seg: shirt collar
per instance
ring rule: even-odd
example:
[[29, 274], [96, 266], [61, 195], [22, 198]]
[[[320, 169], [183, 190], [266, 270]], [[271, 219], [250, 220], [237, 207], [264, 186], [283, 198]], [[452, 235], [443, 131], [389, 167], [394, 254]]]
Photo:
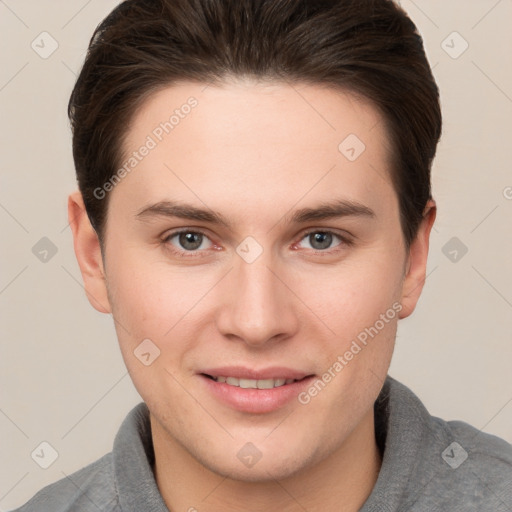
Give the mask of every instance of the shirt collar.
[[153, 472], [154, 454], [149, 415], [149, 411], [146, 404], [142, 402], [133, 408], [126, 417], [114, 441], [113, 456], [114, 475], [121, 508], [124, 512], [169, 512], [158, 489]]
[[431, 455], [426, 453], [435, 443], [431, 416], [416, 395], [408, 388], [388, 375], [374, 406], [377, 443], [381, 445], [383, 452], [382, 463], [377, 480], [371, 493], [360, 512], [393, 512], [408, 504], [403, 510], [410, 510], [418, 494], [408, 489], [420, 489], [427, 486], [434, 476], [434, 468], [424, 463]]

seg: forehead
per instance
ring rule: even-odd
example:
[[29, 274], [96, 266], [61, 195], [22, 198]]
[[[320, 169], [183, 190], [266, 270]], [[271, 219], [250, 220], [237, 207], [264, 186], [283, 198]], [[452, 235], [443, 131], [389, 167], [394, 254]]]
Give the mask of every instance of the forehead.
[[307, 195], [312, 199], [324, 199], [335, 194], [351, 199], [372, 201], [372, 196], [388, 197], [393, 193], [389, 170], [389, 146], [383, 118], [372, 104], [352, 94], [319, 85], [259, 82], [239, 80], [221, 85], [182, 83], [165, 88], [149, 96], [134, 115], [124, 143], [122, 163], [126, 163], [141, 146], [151, 147], [116, 188], [112, 196], [119, 196], [123, 189], [130, 196], [138, 209], [144, 201], [164, 199], [165, 195], [181, 195], [197, 203], [200, 198], [208, 198], [209, 204], [236, 200], [248, 207], [275, 209], [276, 204], [298, 201]]

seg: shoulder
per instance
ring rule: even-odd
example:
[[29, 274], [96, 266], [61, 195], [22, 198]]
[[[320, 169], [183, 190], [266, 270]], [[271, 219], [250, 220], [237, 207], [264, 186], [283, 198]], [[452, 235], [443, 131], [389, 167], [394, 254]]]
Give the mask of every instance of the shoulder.
[[112, 452], [85, 467], [40, 490], [26, 504], [11, 512], [69, 512], [73, 511], [88, 512], [120, 512], [112, 465]]
[[430, 415], [425, 425], [428, 425], [426, 437], [430, 440], [426, 445], [429, 451], [425, 455], [430, 467], [428, 471], [432, 478], [427, 491], [436, 498], [431, 502], [438, 508], [431, 508], [434, 512], [445, 510], [455, 510], [459, 507], [466, 511], [493, 512], [509, 511], [512, 500], [512, 445], [499, 437], [486, 433], [463, 421], [449, 421]]
[[[388, 376], [379, 404], [380, 415], [386, 420], [386, 436], [383, 463], [373, 498], [391, 497], [392, 504], [388, 510], [398, 510], [438, 512], [450, 511], [479, 512], [505, 512], [511, 510], [512, 498], [512, 445], [504, 440], [480, 430], [462, 421], [447, 421], [430, 414], [416, 395], [409, 388]], [[381, 507], [380, 511], [389, 511]]]
[[500, 467], [512, 469], [512, 445], [503, 439], [491, 434], [485, 433], [466, 423], [461, 421], [445, 421], [433, 416], [433, 420], [441, 423], [444, 427], [450, 433], [454, 440], [458, 440], [462, 447], [466, 446], [468, 453], [468, 461], [470, 456], [476, 460], [481, 464], [496, 467]]
[[508, 489], [508, 504], [512, 499], [512, 445], [503, 439], [484, 432], [462, 421], [445, 421], [436, 417], [432, 417], [432, 422], [449, 444], [444, 449], [440, 456], [453, 473], [459, 468], [464, 469], [467, 476], [471, 475], [479, 487], [483, 486], [490, 492], [497, 494]]
[[457, 506], [466, 511], [491, 512], [504, 512], [509, 510], [512, 503], [512, 445], [500, 438], [480, 431], [474, 427], [462, 421], [446, 421], [431, 415], [430, 429], [431, 435], [429, 462], [432, 479], [428, 487], [436, 508], [432, 508], [433, 512], [448, 510], [458, 510]]
[[168, 511], [157, 486], [152, 469], [154, 458], [149, 411], [144, 401], [134, 407], [124, 419], [115, 438], [112, 452], [74, 473], [42, 489], [26, 504], [14, 512], [121, 512], [121, 510], [139, 512], [146, 510]]

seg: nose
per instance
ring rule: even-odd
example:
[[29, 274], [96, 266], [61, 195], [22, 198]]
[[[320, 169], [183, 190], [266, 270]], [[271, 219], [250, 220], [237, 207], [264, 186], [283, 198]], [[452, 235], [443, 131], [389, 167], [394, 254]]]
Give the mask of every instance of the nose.
[[217, 326], [220, 332], [228, 338], [241, 341], [252, 347], [261, 347], [270, 342], [276, 342], [292, 336], [298, 329], [300, 311], [295, 310], [300, 306], [293, 293], [287, 285], [282, 270], [282, 266], [273, 265], [270, 257], [265, 252], [254, 262], [248, 263], [241, 258], [235, 257], [234, 267], [223, 281], [217, 319]]

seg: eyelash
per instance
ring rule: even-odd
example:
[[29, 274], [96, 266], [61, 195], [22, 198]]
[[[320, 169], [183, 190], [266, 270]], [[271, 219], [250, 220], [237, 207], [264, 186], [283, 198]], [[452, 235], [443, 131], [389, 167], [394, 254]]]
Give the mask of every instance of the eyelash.
[[[182, 229], [169, 233], [162, 239], [162, 243], [166, 246], [168, 250], [177, 255], [189, 258], [200, 257], [204, 257], [201, 253], [207, 250], [196, 250], [190, 251], [180, 250], [170, 244], [169, 241], [176, 236], [185, 233], [200, 234], [209, 239], [208, 235], [200, 229]], [[312, 229], [302, 234], [302, 235], [297, 244], [310, 235], [316, 233], [329, 234], [338, 238], [342, 242], [333, 249], [319, 250], [313, 250], [314, 255], [331, 255], [343, 250], [343, 247], [351, 247], [355, 242], [347, 236], [343, 236], [332, 230]]]

